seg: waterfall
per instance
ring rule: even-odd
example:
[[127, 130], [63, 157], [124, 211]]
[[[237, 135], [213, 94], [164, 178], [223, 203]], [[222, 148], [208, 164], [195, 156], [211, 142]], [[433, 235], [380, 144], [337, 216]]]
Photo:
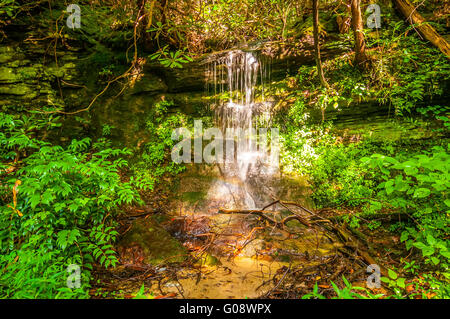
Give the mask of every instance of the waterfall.
[[[220, 166], [225, 177], [237, 177], [244, 185], [244, 192], [252, 198], [248, 189], [253, 179], [272, 174], [274, 169], [266, 164], [270, 161], [267, 146], [267, 129], [270, 124], [270, 111], [271, 103], [266, 102], [264, 90], [267, 86], [264, 81], [268, 78], [268, 67], [264, 59], [255, 53], [238, 50], [234, 50], [217, 60], [210, 63], [208, 67], [209, 81], [208, 91], [210, 95], [214, 95], [213, 107], [215, 111], [215, 117], [216, 125], [220, 128], [225, 139], [225, 144], [234, 146], [225, 148], [227, 155], [232, 154], [233, 158]], [[246, 198], [246, 207], [255, 206], [255, 202], [250, 198]]]

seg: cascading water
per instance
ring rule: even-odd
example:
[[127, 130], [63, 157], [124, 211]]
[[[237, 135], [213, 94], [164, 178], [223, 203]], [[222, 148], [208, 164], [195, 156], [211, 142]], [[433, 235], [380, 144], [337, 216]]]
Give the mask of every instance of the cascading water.
[[242, 185], [237, 189], [230, 191], [242, 198], [242, 204], [236, 203], [235, 207], [244, 205], [248, 208], [256, 208], [257, 197], [251, 186], [255, 184], [255, 179], [270, 176], [277, 170], [278, 165], [266, 165], [274, 159], [268, 154], [267, 143], [267, 128], [270, 122], [270, 109], [271, 103], [266, 102], [264, 93], [265, 83], [269, 73], [267, 63], [255, 53], [235, 50], [230, 52], [225, 56], [209, 65], [209, 73], [212, 85], [207, 90], [216, 97], [214, 105], [217, 126], [221, 128], [222, 133], [225, 138], [225, 145], [231, 140], [235, 141], [233, 145], [233, 151], [226, 147], [226, 153], [233, 153], [233, 159], [221, 165], [221, 171], [226, 178], [238, 178]]

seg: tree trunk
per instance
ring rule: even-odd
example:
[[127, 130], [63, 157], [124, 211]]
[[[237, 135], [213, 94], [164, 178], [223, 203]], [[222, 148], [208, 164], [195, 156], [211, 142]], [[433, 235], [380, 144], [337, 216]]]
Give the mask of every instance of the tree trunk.
[[344, 13], [342, 15], [338, 15], [336, 19], [337, 25], [338, 23], [339, 33], [343, 34], [347, 34], [350, 28], [351, 24], [351, 12], [350, 5], [345, 5], [346, 8]]
[[161, 22], [164, 26], [166, 24], [167, 20], [166, 13], [166, 9], [168, 4], [168, 0], [161, 0]]
[[360, 0], [351, 0], [352, 24], [353, 29], [354, 33], [355, 43], [355, 62], [359, 68], [365, 69], [368, 60], [365, 51], [365, 42], [363, 30], [363, 23], [361, 11], [360, 6]]
[[325, 79], [322, 65], [320, 52], [319, 33], [319, 19], [318, 0], [313, 0], [313, 30], [314, 38], [315, 56], [318, 73], [319, 78], [321, 85], [328, 88], [329, 86]]
[[434, 28], [428, 24], [425, 23], [425, 19], [417, 12], [415, 7], [407, 0], [394, 0], [395, 3], [398, 9], [407, 19], [410, 23], [414, 24], [414, 26], [423, 37], [429, 41], [435, 46], [441, 50], [441, 52], [449, 58], [450, 58], [450, 46], [448, 42], [438, 34]]
[[152, 26], [153, 11], [155, 0], [138, 0], [137, 5], [141, 16], [143, 17], [140, 23], [139, 28], [139, 34], [145, 51], [149, 51], [149, 52], [153, 50], [153, 41], [151, 33], [146, 31]]

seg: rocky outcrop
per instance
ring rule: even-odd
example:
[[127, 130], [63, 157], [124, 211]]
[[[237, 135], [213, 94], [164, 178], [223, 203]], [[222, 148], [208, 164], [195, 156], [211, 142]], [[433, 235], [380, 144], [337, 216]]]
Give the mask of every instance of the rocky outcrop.
[[47, 60], [48, 63], [44, 64], [45, 55], [42, 55], [42, 47], [36, 45], [20, 46], [16, 43], [11, 43], [10, 45], [0, 46], [0, 104], [5, 107], [13, 107], [16, 109], [21, 109], [27, 107], [44, 107], [50, 105], [55, 105], [60, 106], [64, 105], [60, 90], [57, 83], [58, 78], [60, 81], [60, 87], [62, 91], [70, 86], [64, 83], [75, 82], [81, 78], [75, 62], [78, 58], [73, 52], [66, 52], [58, 53], [58, 64]]
[[[82, 50], [76, 42], [70, 47], [59, 48], [55, 51], [46, 43], [12, 40], [0, 46], [0, 107], [17, 111], [28, 109], [42, 109], [55, 106], [60, 107], [69, 112], [85, 108], [90, 102], [105, 86], [105, 76], [101, 82], [102, 69], [88, 64], [105, 58], [105, 52], [93, 46], [88, 50]], [[204, 90], [214, 82], [209, 72], [211, 64], [224, 58], [231, 50], [207, 54], [191, 63], [186, 64], [182, 69], [174, 69], [166, 68], [156, 63], [146, 63], [134, 82], [130, 81], [126, 89], [122, 91], [122, 86], [115, 83], [93, 105], [89, 125], [83, 125], [69, 116], [63, 127], [61, 134], [74, 136], [84, 130], [100, 130], [103, 125], [108, 124], [117, 128], [115, 139], [129, 141], [144, 140], [146, 113], [159, 101], [163, 99], [172, 101], [175, 108], [188, 115], [207, 115], [211, 102]], [[267, 73], [273, 81], [281, 79], [290, 74], [295, 74], [301, 65], [314, 63], [313, 45], [311, 39], [305, 38], [289, 46], [278, 42], [262, 42], [244, 46], [238, 50], [256, 52], [267, 66]], [[334, 57], [347, 49], [324, 45], [323, 52], [324, 59]], [[89, 116], [83, 112], [79, 116]], [[125, 70], [129, 65], [123, 65]]]
[[128, 94], [141, 94], [154, 95], [167, 92], [168, 91], [168, 87], [165, 81], [160, 77], [153, 73], [145, 73], [142, 78], [136, 81], [126, 92]]
[[179, 241], [174, 238], [166, 231], [154, 221], [150, 218], [142, 220], [135, 220], [130, 229], [119, 242], [118, 247], [119, 257], [123, 264], [142, 265], [156, 265], [177, 262], [181, 262], [187, 259], [189, 255], [187, 251]]

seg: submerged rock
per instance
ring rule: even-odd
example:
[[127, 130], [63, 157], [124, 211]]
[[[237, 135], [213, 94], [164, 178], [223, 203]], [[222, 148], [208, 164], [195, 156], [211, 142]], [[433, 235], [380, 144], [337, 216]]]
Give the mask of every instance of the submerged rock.
[[197, 264], [201, 265], [202, 266], [217, 266], [222, 264], [220, 260], [216, 257], [211, 254], [207, 253], [203, 255], [198, 259]]
[[240, 255], [246, 257], [257, 257], [258, 253], [263, 250], [266, 249], [266, 241], [261, 239], [255, 239], [246, 244], [244, 248], [241, 250]]

